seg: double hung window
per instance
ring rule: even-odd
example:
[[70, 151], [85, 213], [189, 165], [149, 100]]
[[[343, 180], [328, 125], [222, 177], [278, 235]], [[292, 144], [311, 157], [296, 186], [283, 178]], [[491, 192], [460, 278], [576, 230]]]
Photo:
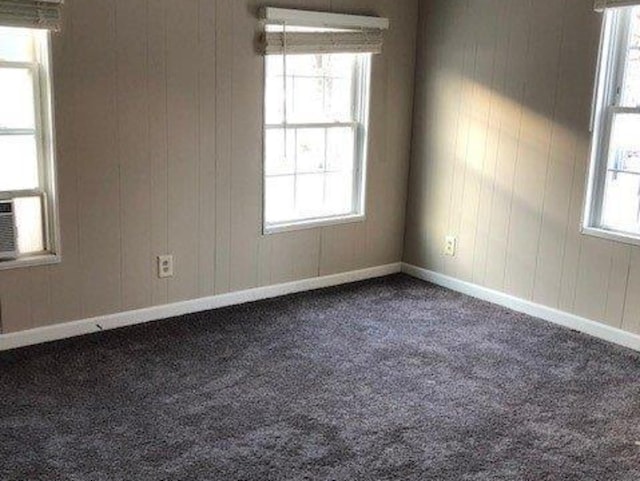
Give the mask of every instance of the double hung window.
[[640, 243], [640, 6], [619, 6], [634, 3], [627, 0], [614, 0], [609, 2], [596, 2], [604, 12], [604, 18], [595, 101], [592, 158], [584, 227], [586, 232], [605, 237]]
[[[341, 25], [345, 20], [355, 25], [364, 17], [357, 17], [275, 9], [267, 9], [264, 50], [265, 55], [264, 194], [264, 231], [270, 233], [362, 219], [365, 212], [364, 196], [366, 172], [371, 55], [380, 52], [382, 41], [381, 28], [358, 28]], [[333, 19], [339, 24], [334, 27], [325, 27]]]

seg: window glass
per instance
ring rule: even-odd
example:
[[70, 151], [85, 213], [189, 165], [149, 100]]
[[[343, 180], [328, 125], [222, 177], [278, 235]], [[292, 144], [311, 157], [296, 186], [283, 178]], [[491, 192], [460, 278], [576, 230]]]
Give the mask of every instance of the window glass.
[[609, 156], [604, 195], [603, 218], [603, 225], [613, 229], [640, 233], [640, 135], [640, 115], [626, 114], [618, 114], [613, 122]]
[[0, 27], [0, 60], [4, 61], [19, 62], [31, 62], [35, 61], [36, 54], [35, 39], [35, 35], [32, 30], [19, 28]]
[[38, 188], [39, 183], [36, 140], [34, 135], [0, 135], [0, 173], [0, 191], [17, 191]]
[[34, 80], [32, 77], [32, 70], [25, 68], [0, 68], [0, 128], [5, 129], [35, 129], [35, 124]]
[[45, 251], [43, 220], [42, 198], [39, 196], [32, 197], [22, 197], [14, 200], [16, 223], [18, 235], [18, 248], [19, 252], [35, 253]]
[[622, 88], [621, 102], [623, 106], [634, 107], [640, 106], [640, 8], [634, 8], [631, 14], [631, 18], [629, 32], [629, 40], [626, 48], [624, 64], [624, 78]]

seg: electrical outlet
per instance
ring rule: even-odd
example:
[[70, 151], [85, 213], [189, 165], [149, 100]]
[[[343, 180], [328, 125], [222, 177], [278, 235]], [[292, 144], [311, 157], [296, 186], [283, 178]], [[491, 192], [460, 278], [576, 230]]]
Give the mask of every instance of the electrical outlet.
[[174, 273], [174, 264], [172, 255], [166, 255], [157, 257], [158, 265], [158, 278], [168, 278], [173, 277]]
[[445, 247], [444, 251], [445, 255], [452, 257], [456, 256], [457, 244], [457, 238], [453, 236], [447, 236], [445, 239]]

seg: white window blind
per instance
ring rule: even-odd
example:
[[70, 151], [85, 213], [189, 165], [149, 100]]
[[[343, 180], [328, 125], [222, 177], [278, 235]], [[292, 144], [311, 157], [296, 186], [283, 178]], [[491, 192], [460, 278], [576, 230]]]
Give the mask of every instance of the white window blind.
[[388, 29], [389, 23], [386, 18], [336, 14], [321, 12], [317, 12], [271, 8], [265, 8], [262, 13], [263, 21], [272, 28], [266, 28], [262, 43], [262, 50], [265, 55], [281, 55], [285, 54], [294, 55], [352, 53], [381, 54], [383, 45], [383, 31]]
[[286, 45], [286, 53], [291, 55], [300, 54], [358, 53], [365, 53], [378, 54], [382, 53], [383, 39], [381, 30], [364, 30], [360, 32], [265, 32], [265, 38], [264, 53], [268, 55], [283, 55]]
[[612, 8], [616, 8], [634, 6], [640, 5], [640, 0], [595, 0], [594, 7], [595, 11], [602, 12], [607, 9]]
[[63, 0], [0, 0], [0, 26], [31, 28], [51, 30], [60, 30], [62, 22], [62, 10]]

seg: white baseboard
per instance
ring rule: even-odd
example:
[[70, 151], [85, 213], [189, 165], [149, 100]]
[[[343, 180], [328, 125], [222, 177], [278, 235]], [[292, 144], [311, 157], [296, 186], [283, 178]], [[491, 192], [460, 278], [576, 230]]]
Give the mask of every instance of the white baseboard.
[[549, 307], [507, 294], [412, 265], [404, 263], [402, 268], [403, 272], [409, 275], [455, 291], [535, 317], [559, 325], [635, 350], [640, 352], [640, 336], [585, 318]]
[[155, 321], [192, 313], [205, 311], [305, 291], [344, 284], [401, 272], [401, 262], [377, 267], [263, 287], [170, 304], [58, 324], [30, 330], [0, 335], [0, 351], [8, 350], [68, 338], [139, 324]]

